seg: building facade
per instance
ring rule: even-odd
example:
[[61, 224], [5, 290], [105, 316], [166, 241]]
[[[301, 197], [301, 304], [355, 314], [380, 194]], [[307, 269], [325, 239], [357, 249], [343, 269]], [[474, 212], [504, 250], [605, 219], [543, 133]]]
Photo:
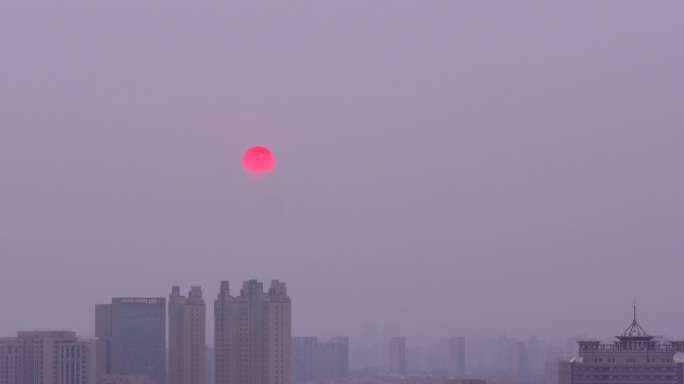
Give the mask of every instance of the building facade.
[[23, 361], [23, 344], [18, 337], [0, 337], [0, 384], [23, 384], [23, 376], [24, 370]]
[[262, 283], [255, 280], [244, 281], [240, 296], [231, 296], [228, 281], [223, 281], [217, 299], [214, 304], [215, 328], [214, 342], [215, 368], [215, 384], [291, 384], [291, 310], [290, 299], [287, 295], [285, 284], [274, 279], [268, 291], [264, 292]]
[[291, 362], [292, 366], [291, 371], [293, 383], [305, 382], [314, 380], [314, 349], [318, 341], [316, 337], [293, 337], [291, 343]]
[[349, 337], [334, 337], [326, 342], [319, 342], [316, 337], [293, 337], [291, 344], [292, 383], [341, 379], [348, 377], [349, 371]]
[[395, 337], [389, 340], [389, 372], [396, 375], [402, 375], [406, 373], [406, 341], [405, 337]]
[[148, 375], [158, 384], [166, 384], [166, 298], [113, 298], [111, 304], [96, 305], [95, 329], [97, 340], [96, 380], [98, 384], [102, 382], [102, 375]]
[[454, 337], [449, 339], [448, 360], [449, 378], [460, 378], [465, 376], [465, 337]]
[[669, 341], [663, 340], [655, 341], [653, 336], [647, 334], [641, 326], [636, 322], [636, 309], [633, 320], [628, 329], [613, 341], [579, 341], [579, 356], [559, 363], [558, 374], [560, 384], [594, 384], [643, 383], [682, 384], [684, 380], [684, 341]]
[[0, 383], [5, 384], [92, 384], [94, 380], [93, 360], [94, 356], [94, 343], [86, 341], [80, 341], [74, 332], [66, 331], [32, 331], [30, 332], [18, 332], [18, 337], [0, 338]]
[[169, 330], [168, 334], [169, 352], [169, 384], [206, 384], [206, 347], [205, 343], [206, 319], [206, 307], [200, 287], [192, 286], [187, 297], [181, 295], [179, 286], [174, 286], [169, 298], [168, 311]]
[[349, 337], [338, 336], [332, 338], [326, 342], [319, 342], [315, 347], [315, 351], [314, 368], [319, 366], [318, 370], [314, 369], [314, 376], [317, 380], [338, 379], [348, 378], [349, 372]]
[[526, 358], [526, 350], [524, 342], [514, 342], [509, 345], [508, 352], [508, 375], [512, 378], [521, 379], [526, 377], [526, 367], [527, 363]]

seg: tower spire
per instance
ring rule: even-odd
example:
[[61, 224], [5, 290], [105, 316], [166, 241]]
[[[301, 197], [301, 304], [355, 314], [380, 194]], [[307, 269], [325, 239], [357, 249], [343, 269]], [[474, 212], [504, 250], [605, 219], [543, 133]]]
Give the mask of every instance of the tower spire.
[[651, 337], [638, 323], [636, 319], [636, 305], [634, 301], [633, 308], [633, 321], [621, 336], [624, 337]]

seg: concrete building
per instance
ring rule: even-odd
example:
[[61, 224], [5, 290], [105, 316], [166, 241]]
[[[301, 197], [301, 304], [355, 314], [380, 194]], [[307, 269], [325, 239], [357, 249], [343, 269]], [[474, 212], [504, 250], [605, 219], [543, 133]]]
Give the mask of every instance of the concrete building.
[[291, 358], [292, 366], [291, 371], [292, 379], [292, 383], [296, 383], [310, 381], [314, 380], [313, 366], [314, 362], [314, 353], [315, 346], [318, 342], [317, 337], [293, 337], [291, 343]]
[[396, 375], [402, 375], [406, 373], [406, 341], [405, 337], [395, 337], [389, 340], [389, 372]]
[[292, 383], [341, 379], [348, 377], [349, 369], [349, 341], [348, 337], [335, 337], [326, 342], [319, 342], [316, 337], [293, 337], [291, 345], [292, 371]]
[[96, 305], [95, 312], [95, 330], [97, 341], [96, 382], [100, 384], [103, 375], [149, 375], [158, 384], [165, 384], [166, 380], [166, 302], [165, 298], [113, 298], [111, 304]]
[[[18, 332], [18, 338], [5, 338], [5, 342], [0, 342], [0, 345], [11, 346], [14, 351], [11, 355], [12, 364], [6, 364], [13, 367], [9, 371], [11, 377], [7, 379], [7, 383], [38, 384], [92, 384], [94, 379], [93, 370], [94, 346], [92, 342], [80, 341], [74, 332], [64, 331], [33, 331], [31, 332]], [[0, 372], [0, 377], [6, 376], [3, 368]], [[5, 362], [11, 362], [8, 358]], [[0, 360], [0, 366], [4, 365]], [[21, 371], [17, 371], [20, 367]]]
[[637, 322], [635, 309], [633, 321], [625, 331], [620, 336], [616, 336], [617, 340], [607, 341], [579, 341], [579, 356], [563, 362], [559, 363], [558, 376], [560, 384], [590, 384], [647, 383], [680, 384], [684, 382], [684, 341], [654, 340], [654, 336], [649, 335]]
[[509, 345], [508, 352], [508, 373], [509, 377], [519, 379], [526, 377], [526, 350], [524, 342], [514, 342]]
[[24, 372], [23, 361], [23, 344], [18, 337], [0, 337], [0, 384], [23, 384], [23, 376]]
[[349, 365], [349, 345], [348, 338], [344, 337], [331, 338], [328, 342], [318, 342], [314, 345], [313, 364], [313, 379], [319, 381], [335, 379], [342, 379], [348, 377]]
[[180, 287], [174, 286], [169, 298], [168, 313], [169, 330], [168, 334], [169, 352], [169, 384], [206, 384], [206, 339], [205, 335], [206, 327], [206, 306], [202, 296], [201, 288], [197, 286], [191, 287], [188, 297], [180, 296]]
[[274, 279], [268, 291], [263, 292], [263, 284], [255, 280], [244, 281], [240, 296], [231, 296], [228, 281], [223, 281], [217, 299], [214, 304], [215, 328], [214, 342], [215, 354], [215, 384], [291, 384], [291, 306], [290, 299], [287, 295], [285, 284]]
[[465, 376], [465, 337], [454, 337], [449, 339], [448, 362], [449, 378], [461, 378]]

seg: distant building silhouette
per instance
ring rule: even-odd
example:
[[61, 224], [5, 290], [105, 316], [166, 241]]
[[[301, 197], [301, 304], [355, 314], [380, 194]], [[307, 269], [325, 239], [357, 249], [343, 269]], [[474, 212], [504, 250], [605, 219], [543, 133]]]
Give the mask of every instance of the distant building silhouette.
[[448, 364], [449, 374], [449, 378], [461, 378], [465, 376], [465, 337], [454, 337], [449, 340]]
[[579, 356], [564, 362], [559, 362], [558, 376], [560, 384], [627, 383], [655, 383], [672, 384], [684, 382], [684, 341], [654, 340], [654, 336], [649, 335], [637, 322], [635, 308], [633, 321], [625, 331], [613, 341], [579, 341]]
[[314, 345], [313, 374], [314, 380], [322, 381], [323, 380], [347, 378], [349, 370], [349, 342], [348, 337], [335, 337], [326, 342], [319, 342]]
[[263, 284], [255, 280], [245, 281], [239, 296], [231, 296], [228, 281], [222, 281], [217, 300], [214, 303], [215, 329], [215, 384], [290, 384], [291, 380], [291, 306], [290, 299], [287, 295], [285, 284], [274, 279], [268, 291], [263, 292]]
[[405, 337], [395, 337], [389, 340], [389, 372], [393, 374], [402, 375], [406, 373], [406, 341]]
[[342, 379], [348, 377], [349, 369], [349, 342], [348, 337], [335, 337], [326, 342], [319, 342], [316, 337], [293, 337], [291, 346], [292, 366], [292, 383], [338, 379]]
[[206, 343], [205, 339], [206, 307], [200, 286], [192, 286], [187, 297], [180, 295], [180, 287], [174, 286], [169, 297], [168, 314], [169, 330], [168, 334], [169, 352], [169, 384], [206, 384]]
[[96, 376], [98, 384], [101, 384], [102, 376], [107, 374], [120, 375], [126, 374], [139, 375], [148, 375], [158, 384], [165, 384], [166, 374], [166, 300], [162, 298], [113, 298], [111, 304], [104, 304], [96, 305], [95, 333], [97, 338], [97, 353]]
[[314, 380], [314, 362], [315, 346], [318, 342], [317, 337], [293, 337], [291, 343], [291, 358], [292, 366], [291, 370], [292, 376], [292, 382], [296, 383]]
[[508, 354], [508, 371], [509, 377], [514, 378], [520, 379], [526, 377], [526, 357], [525, 342], [515, 342], [509, 345]]

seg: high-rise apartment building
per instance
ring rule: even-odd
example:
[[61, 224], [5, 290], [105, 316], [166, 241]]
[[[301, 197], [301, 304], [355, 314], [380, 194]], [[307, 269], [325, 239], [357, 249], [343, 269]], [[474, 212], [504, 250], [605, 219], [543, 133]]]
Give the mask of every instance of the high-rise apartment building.
[[[37, 384], [93, 384], [93, 361], [94, 351], [92, 342], [80, 341], [74, 332], [64, 331], [34, 331], [32, 332], [18, 332], [18, 338], [5, 338], [6, 342], [1, 344], [11, 345], [15, 352], [12, 357], [21, 360], [18, 364], [21, 368], [21, 372], [15, 371], [11, 380], [7, 380], [8, 383]], [[4, 369], [0, 369], [0, 377], [4, 375]], [[20, 349], [21, 357], [17, 354]]]
[[166, 384], [166, 300], [162, 298], [113, 298], [111, 304], [96, 305], [95, 312], [96, 316], [95, 325], [95, 330], [97, 338], [97, 353], [96, 376], [97, 384], [101, 383], [102, 376], [107, 374], [122, 375], [120, 374], [149, 375], [158, 384]]
[[16, 337], [0, 337], [0, 384], [23, 384], [23, 376], [24, 372], [23, 359], [23, 342]]
[[291, 343], [291, 359], [292, 367], [291, 371], [292, 377], [292, 382], [295, 383], [310, 381], [314, 380], [314, 362], [315, 346], [318, 342], [317, 337], [293, 337]]
[[168, 311], [169, 332], [168, 336], [169, 348], [169, 384], [206, 384], [205, 359], [206, 348], [205, 341], [206, 306], [199, 286], [191, 287], [188, 297], [180, 296], [180, 287], [174, 286], [169, 298]]
[[406, 341], [405, 337], [395, 337], [389, 340], [389, 372], [393, 374], [401, 375], [405, 374], [406, 370]]
[[217, 299], [214, 304], [215, 328], [215, 384], [290, 384], [291, 376], [290, 354], [291, 350], [291, 330], [290, 299], [287, 295], [285, 284], [274, 279], [268, 291], [264, 293], [263, 284], [254, 280], [245, 281], [239, 296], [231, 296], [228, 281], [223, 281]]
[[460, 378], [465, 376], [465, 337], [454, 337], [449, 340], [448, 360], [449, 378]]
[[292, 383], [316, 381], [322, 381], [332, 379], [339, 379], [348, 377], [349, 369], [349, 337], [334, 337], [326, 342], [319, 342], [316, 337], [294, 337], [291, 344], [292, 368]]
[[330, 339], [328, 342], [320, 343], [317, 348], [318, 352], [317, 354], [320, 358], [322, 362], [321, 367], [324, 367], [321, 372], [319, 380], [347, 378], [349, 374], [349, 337], [343, 336], [338, 336]]

